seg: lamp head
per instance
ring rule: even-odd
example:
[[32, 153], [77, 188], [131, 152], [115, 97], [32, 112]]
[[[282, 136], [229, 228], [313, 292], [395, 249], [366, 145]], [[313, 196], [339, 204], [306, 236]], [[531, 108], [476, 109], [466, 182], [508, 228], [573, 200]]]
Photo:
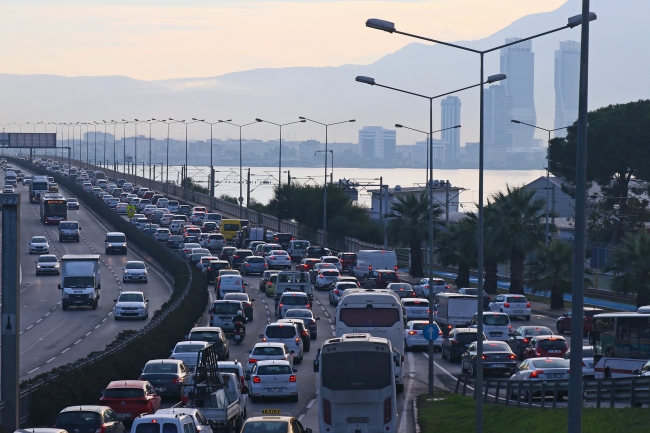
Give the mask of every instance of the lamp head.
[[375, 29], [385, 31], [391, 33], [395, 32], [395, 27], [394, 23], [384, 20], [374, 18], [366, 20], [366, 26]]
[[488, 75], [487, 82], [488, 84], [500, 81], [506, 79], [506, 75], [504, 74], [497, 74], [489, 76]]
[[302, 118], [304, 119], [299, 120], [300, 123], [306, 123], [306, 119]]
[[399, 124], [395, 124], [395, 127], [398, 128], [403, 128], [403, 125]]
[[[578, 15], [576, 15], [569, 18], [568, 20], [567, 27], [572, 28], [573, 28], [582, 24], [582, 14]], [[589, 14], [589, 21], [593, 21], [597, 19], [597, 15], [595, 13], [591, 12]]]
[[259, 122], [263, 122], [263, 120], [259, 118], [256, 118], [255, 121]]
[[520, 124], [521, 122], [517, 120], [513, 119], [512, 118], [511, 123]]
[[357, 121], [354, 119], [352, 119], [347, 122], [353, 123]]
[[354, 79], [358, 82], [367, 84], [371, 85], [375, 85], [375, 79], [371, 77], [363, 76], [358, 76]]
[[461, 128], [461, 125], [457, 125], [452, 127], [455, 129], [460, 128]]
[[299, 119], [304, 120], [306, 120], [306, 118], [301, 116], [299, 116]]
[[169, 118], [170, 121], [173, 121], [175, 119]]

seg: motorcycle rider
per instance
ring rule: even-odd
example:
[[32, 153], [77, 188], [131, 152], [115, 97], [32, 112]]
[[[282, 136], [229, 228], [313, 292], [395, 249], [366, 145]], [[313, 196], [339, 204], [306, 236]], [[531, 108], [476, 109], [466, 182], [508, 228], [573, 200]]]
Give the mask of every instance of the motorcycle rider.
[[[247, 320], [242, 310], [238, 310], [235, 316], [233, 317], [232, 322], [234, 323], [241, 322], [242, 324], [241, 326], [243, 334], [245, 335], [245, 325], [247, 322]], [[238, 325], [235, 325], [235, 330], [237, 330]]]

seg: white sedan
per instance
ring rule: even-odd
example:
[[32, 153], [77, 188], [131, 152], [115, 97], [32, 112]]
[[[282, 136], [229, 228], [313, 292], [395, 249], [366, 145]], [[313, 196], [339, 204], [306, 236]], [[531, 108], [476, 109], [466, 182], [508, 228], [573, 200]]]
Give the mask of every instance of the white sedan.
[[[521, 381], [529, 382], [532, 381], [540, 381], [569, 380], [569, 362], [562, 358], [547, 358], [531, 358], [524, 360], [517, 370], [510, 378], [513, 384], [510, 398], [519, 398], [523, 396], [528, 401], [528, 386], [522, 386], [522, 394], [518, 396], [518, 387], [515, 383]], [[550, 383], [546, 389], [547, 395], [553, 395], [554, 391], [554, 386]], [[540, 396], [541, 391], [534, 391], [532, 397]], [[566, 390], [558, 394], [558, 398], [561, 399], [563, 395], [566, 395]]]
[[120, 293], [119, 297], [115, 300], [114, 315], [115, 320], [130, 318], [147, 320], [148, 316], [148, 301], [143, 292], [133, 291], [125, 291]]
[[270, 255], [265, 258], [267, 265], [269, 269], [276, 268], [282, 268], [291, 269], [292, 263], [291, 258], [286, 251], [282, 250], [273, 250]]
[[[428, 347], [429, 343], [424, 337], [423, 333], [423, 329], [429, 324], [428, 320], [413, 320], [408, 322], [404, 330], [405, 350], [409, 351], [418, 348], [424, 348]], [[442, 331], [439, 331], [439, 336], [434, 342], [434, 350], [441, 351], [442, 347]]]
[[417, 296], [423, 298], [429, 298], [429, 285], [433, 286], [433, 291], [434, 295], [439, 293], [450, 292], [450, 286], [444, 279], [440, 278], [433, 278], [429, 282], [429, 278], [422, 278], [417, 284], [413, 286]]
[[3, 193], [14, 193], [15, 191], [14, 186], [12, 185], [5, 185], [3, 188]]
[[147, 269], [145, 263], [141, 261], [127, 261], [123, 270], [123, 283], [132, 282], [141, 282], [146, 283], [148, 282]]
[[524, 295], [498, 295], [488, 306], [489, 311], [506, 313], [511, 318], [519, 316], [525, 318], [525, 320], [530, 320], [531, 316], [531, 308], [530, 303]]
[[45, 236], [33, 236], [30, 241], [29, 246], [29, 253], [31, 254], [35, 253], [40, 254], [49, 254], [49, 244]]
[[407, 320], [422, 319], [428, 319], [429, 315], [429, 302], [427, 299], [419, 298], [405, 298], [400, 301], [404, 309]]
[[249, 393], [252, 402], [256, 402], [262, 397], [290, 397], [291, 401], [297, 402], [299, 397], [298, 390], [298, 384], [296, 374], [297, 370], [293, 369], [288, 361], [284, 360], [266, 360], [256, 362], [247, 378], [249, 385]]

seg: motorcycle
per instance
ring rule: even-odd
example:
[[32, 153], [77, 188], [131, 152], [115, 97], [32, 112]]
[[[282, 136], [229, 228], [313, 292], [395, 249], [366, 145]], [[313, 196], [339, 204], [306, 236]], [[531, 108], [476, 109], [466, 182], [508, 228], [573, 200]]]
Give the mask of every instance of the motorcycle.
[[246, 333], [244, 324], [240, 321], [238, 321], [234, 323], [235, 330], [234, 328], [234, 331], [233, 340], [236, 344], [240, 344], [244, 339]]

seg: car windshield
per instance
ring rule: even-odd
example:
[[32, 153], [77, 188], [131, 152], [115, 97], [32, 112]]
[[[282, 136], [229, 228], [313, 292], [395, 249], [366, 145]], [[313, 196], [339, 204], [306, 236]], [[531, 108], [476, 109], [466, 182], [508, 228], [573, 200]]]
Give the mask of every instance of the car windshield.
[[217, 347], [220, 347], [222, 343], [219, 331], [195, 331], [190, 334], [189, 341], [203, 341], [215, 343]]
[[143, 296], [142, 294], [136, 293], [124, 293], [119, 296], [118, 301], [119, 302], [142, 302], [144, 301]]
[[509, 345], [505, 343], [501, 342], [490, 342], [488, 343], [484, 343], [483, 348], [484, 346], [484, 352], [511, 352]]
[[67, 412], [60, 413], [56, 422], [57, 425], [94, 426], [101, 425], [100, 414], [96, 412], [78, 411], [71, 411]]
[[268, 338], [293, 338], [296, 334], [296, 330], [294, 326], [287, 326], [279, 325], [277, 326], [268, 326], [265, 333]]
[[32, 240], [33, 243], [46, 243], [47, 241], [45, 237], [33, 237]]
[[226, 223], [223, 228], [224, 231], [236, 231], [240, 230], [240, 224]]
[[426, 307], [430, 306], [428, 300], [421, 300], [417, 299], [419, 300], [404, 300], [402, 304], [406, 307]]
[[124, 399], [129, 398], [141, 398], [145, 396], [144, 389], [136, 388], [113, 388], [109, 389], [106, 389], [103, 396], [106, 398]]
[[309, 301], [307, 296], [297, 296], [294, 295], [290, 296], [283, 296], [281, 300], [280, 301], [281, 304], [288, 305], [308, 305]]
[[467, 343], [472, 342], [477, 340], [477, 333], [475, 332], [461, 332], [456, 334], [456, 340], [462, 343]]
[[400, 290], [404, 291], [408, 291], [412, 290], [412, 288], [410, 284], [404, 283], [391, 283], [389, 287], [391, 289], [396, 291], [400, 291]]
[[530, 362], [536, 369], [551, 368], [569, 368], [568, 362], [562, 358], [550, 358], [546, 359], [539, 359]]
[[155, 362], [153, 363], [149, 363], [145, 365], [143, 372], [146, 373], [171, 373], [175, 374], [179, 371], [176, 363], [166, 362]]
[[304, 249], [308, 247], [308, 242], [294, 242], [293, 244], [293, 248], [298, 249]]
[[141, 262], [127, 262], [126, 264], [126, 268], [129, 269], [145, 269], [145, 264]]
[[43, 256], [39, 257], [39, 262], [57, 262], [57, 260], [56, 256]]
[[175, 347], [174, 352], [175, 353], [197, 353], [205, 347], [204, 345], [194, 344], [180, 344]]
[[356, 254], [347, 253], [343, 253], [345, 254], [342, 254], [342, 258], [349, 259], [354, 259], [356, 258]]
[[106, 242], [125, 242], [125, 236], [123, 235], [110, 235], [106, 237]]
[[224, 296], [224, 299], [231, 300], [248, 301], [248, 298], [246, 294], [236, 293], [229, 293]]
[[281, 356], [285, 354], [283, 349], [280, 347], [255, 347], [253, 350], [253, 355], [276, 356]]
[[539, 345], [542, 349], [547, 350], [566, 350], [568, 346], [567, 347], [567, 342], [564, 340], [553, 340], [547, 339], [549, 340], [541, 340], [539, 341]]
[[311, 311], [310, 310], [302, 309], [290, 309], [285, 313], [285, 317], [290, 318], [290, 317], [303, 318], [312, 318], [313, 316]]
[[483, 319], [484, 324], [490, 326], [506, 326], [510, 323], [508, 315], [490, 314], [484, 314]]
[[247, 260], [248, 263], [265, 263], [264, 259], [260, 257], [248, 257]]
[[325, 277], [337, 277], [339, 276], [339, 272], [337, 271], [323, 271], [322, 274]]
[[230, 302], [224, 303], [216, 302], [213, 304], [214, 314], [221, 314], [232, 315], [236, 314], [241, 307], [239, 303]]
[[246, 422], [246, 423], [241, 433], [287, 433], [288, 425], [287, 421], [265, 421], [250, 422]]
[[429, 323], [421, 322], [414, 322], [412, 328], [414, 330], [423, 330], [425, 326], [429, 325], [427, 324]]
[[527, 298], [526, 298], [522, 296], [519, 296], [515, 297], [507, 297], [507, 298], [506, 302], [513, 303], [526, 303], [528, 302]]
[[545, 327], [536, 327], [532, 328], [525, 328], [523, 334], [524, 335], [528, 336], [549, 335], [553, 335], [553, 333], [549, 328]]
[[58, 226], [62, 229], [77, 229], [78, 225], [78, 223], [74, 222], [61, 222]]
[[272, 254], [275, 256], [285, 256], [289, 254], [285, 251], [279, 250], [274, 250]]
[[75, 198], [68, 198], [67, 201], [69, 203], [76, 203], [79, 201]]
[[94, 282], [95, 280], [93, 276], [68, 276], [64, 278], [64, 287], [69, 288], [90, 288], [94, 287]]
[[265, 365], [259, 367], [256, 374], [259, 375], [273, 375], [290, 374], [294, 373], [289, 365]]

